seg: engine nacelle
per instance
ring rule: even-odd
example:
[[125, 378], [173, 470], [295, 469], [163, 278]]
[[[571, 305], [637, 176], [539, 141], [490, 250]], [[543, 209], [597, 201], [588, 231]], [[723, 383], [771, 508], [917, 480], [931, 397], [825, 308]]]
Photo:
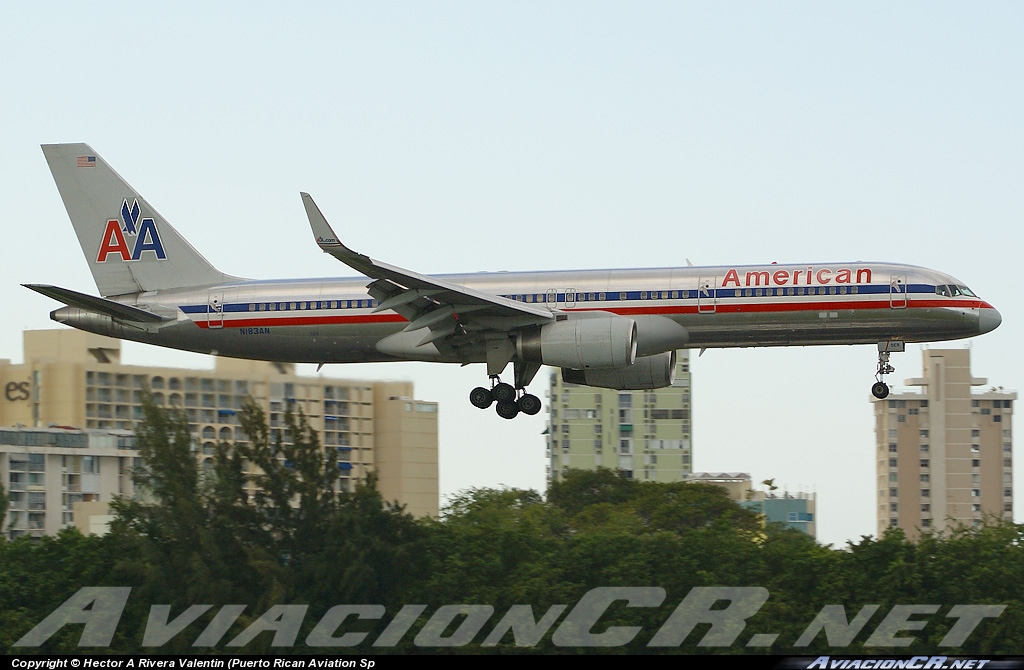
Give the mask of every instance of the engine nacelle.
[[676, 351], [672, 351], [650, 356], [638, 357], [633, 365], [619, 368], [582, 370], [562, 368], [562, 380], [568, 383], [620, 390], [641, 390], [663, 388], [671, 385], [675, 379], [676, 361]]
[[636, 359], [636, 324], [632, 319], [606, 313], [597, 314], [591, 313], [522, 331], [516, 341], [517, 353], [521, 360], [555, 366], [586, 370], [602, 368], [616, 368], [630, 366]]

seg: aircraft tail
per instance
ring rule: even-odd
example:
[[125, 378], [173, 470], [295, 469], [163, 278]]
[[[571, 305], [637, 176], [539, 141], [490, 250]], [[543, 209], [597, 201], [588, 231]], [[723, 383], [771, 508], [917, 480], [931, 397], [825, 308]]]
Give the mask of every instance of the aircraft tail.
[[168, 222], [86, 143], [42, 145], [42, 149], [101, 295], [112, 296], [146, 291], [217, 284], [234, 278], [217, 270], [176, 231]]

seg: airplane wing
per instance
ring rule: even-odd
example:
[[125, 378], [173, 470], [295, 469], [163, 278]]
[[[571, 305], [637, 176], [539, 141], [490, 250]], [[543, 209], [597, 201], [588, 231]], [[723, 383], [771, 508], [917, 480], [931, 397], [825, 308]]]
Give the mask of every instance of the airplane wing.
[[419, 343], [438, 342], [452, 335], [488, 330], [505, 331], [526, 326], [543, 324], [554, 320], [555, 316], [551, 309], [539, 304], [527, 304], [380, 262], [350, 249], [341, 242], [309, 194], [300, 193], [315, 238], [320, 248], [355, 270], [375, 280], [368, 284], [369, 294], [380, 302], [375, 311], [393, 310], [410, 321], [405, 331], [428, 328], [431, 332]]
[[67, 289], [49, 285], [24, 284], [25, 287], [70, 306], [110, 316], [121, 320], [148, 323], [152, 323], [169, 320], [169, 318], [141, 309], [103, 298], [92, 296]]

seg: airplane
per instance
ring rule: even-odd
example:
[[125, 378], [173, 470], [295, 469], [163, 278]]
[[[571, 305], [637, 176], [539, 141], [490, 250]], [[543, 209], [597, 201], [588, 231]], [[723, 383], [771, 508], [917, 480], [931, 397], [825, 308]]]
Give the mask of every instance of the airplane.
[[[470, 403], [507, 419], [539, 413], [542, 401], [526, 389], [543, 365], [558, 367], [565, 382], [623, 390], [671, 386], [678, 349], [849, 344], [877, 344], [878, 356], [872, 395], [881, 400], [889, 395], [890, 353], [904, 350], [905, 344], [966, 338], [990, 332], [1001, 324], [1000, 313], [956, 278], [933, 270], [895, 263], [865, 262], [493, 273], [429, 276], [378, 261], [345, 246], [308, 193], [299, 194], [317, 245], [363, 277], [254, 281], [219, 272], [89, 146], [81, 143], [41, 146], [98, 288], [99, 297], [42, 283], [24, 285], [66, 305], [50, 313], [54, 321], [90, 332], [176, 349], [240, 358], [318, 364], [387, 361], [429, 361], [485, 365], [490, 384], [472, 389]], [[512, 384], [500, 380], [510, 362], [513, 366]]]

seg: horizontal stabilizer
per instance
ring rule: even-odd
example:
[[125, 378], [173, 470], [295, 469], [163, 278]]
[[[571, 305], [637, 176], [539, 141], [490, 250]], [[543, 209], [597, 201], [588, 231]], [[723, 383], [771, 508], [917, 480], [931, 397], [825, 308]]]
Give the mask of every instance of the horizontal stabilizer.
[[103, 298], [97, 297], [50, 285], [42, 285], [24, 284], [25, 287], [70, 306], [110, 316], [123, 321], [146, 322], [151, 323], [164, 321], [169, 319], [148, 311]]

